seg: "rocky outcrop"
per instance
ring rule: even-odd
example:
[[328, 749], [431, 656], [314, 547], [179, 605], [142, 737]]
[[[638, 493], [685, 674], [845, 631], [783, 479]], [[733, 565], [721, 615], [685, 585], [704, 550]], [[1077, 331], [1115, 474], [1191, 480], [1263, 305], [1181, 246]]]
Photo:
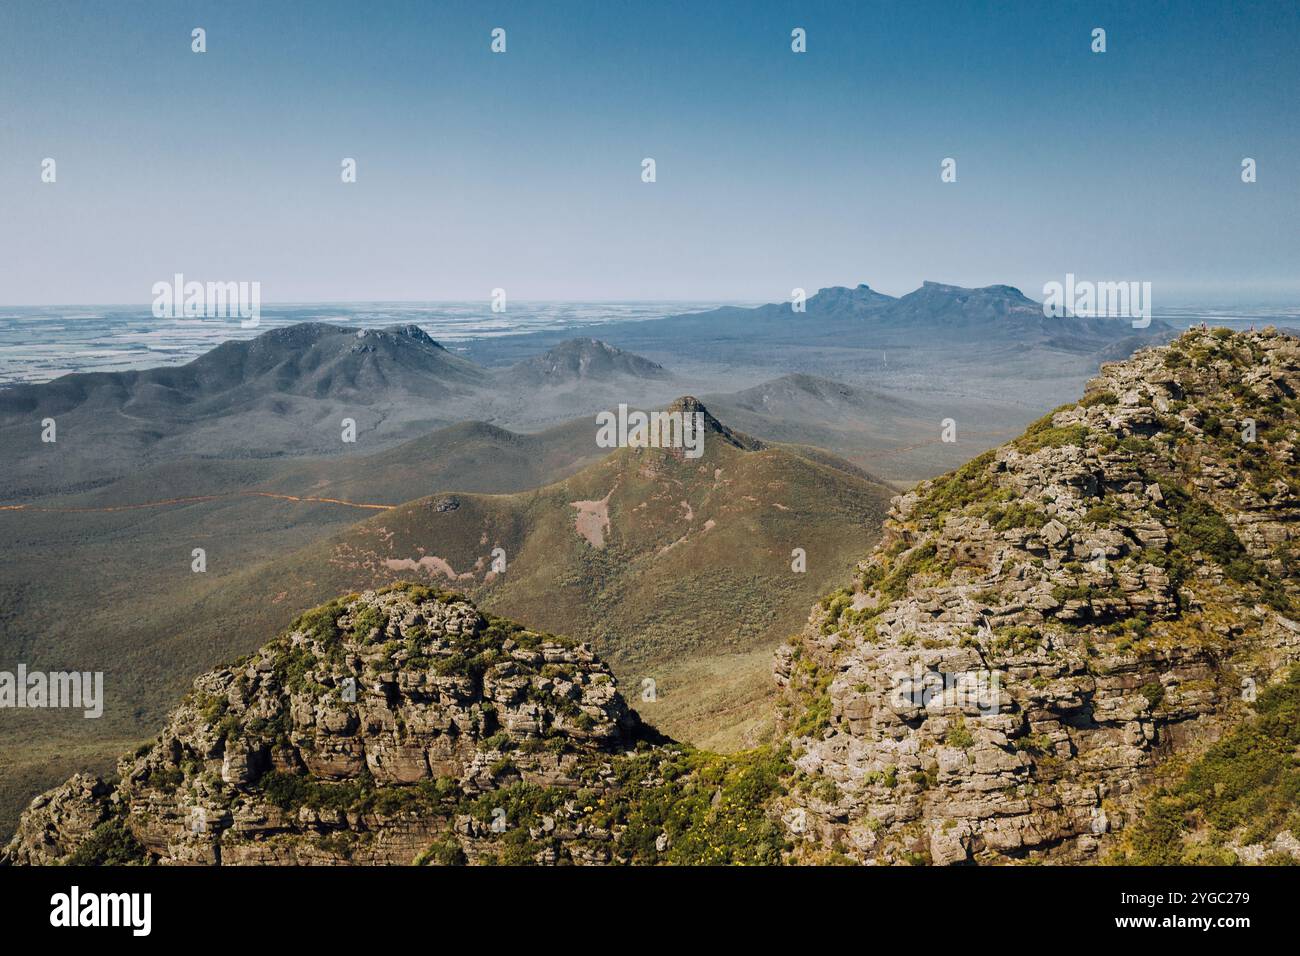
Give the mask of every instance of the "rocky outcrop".
[[304, 615], [282, 636], [239, 664], [202, 675], [155, 743], [121, 761], [116, 782], [79, 776], [32, 802], [4, 856], [10, 863], [103, 862], [208, 863], [407, 863], [423, 856], [445, 862], [495, 856], [523, 823], [513, 801], [523, 793], [549, 795], [529, 848], [544, 861], [612, 862], [611, 833], [585, 823], [577, 797], [619, 788], [611, 761], [647, 738], [645, 730], [619, 694], [611, 672], [587, 646], [485, 616], [456, 596], [404, 585], [341, 599]]
[[782, 809], [784, 822], [805, 861], [837, 856], [864, 862], [1088, 861], [1102, 858], [1141, 809], [1154, 773], [1172, 755], [1195, 755], [1248, 712], [1254, 694], [1300, 656], [1294, 552], [1300, 531], [1300, 478], [1294, 454], [1300, 431], [1300, 341], [1274, 332], [1195, 331], [1120, 364], [1105, 366], [1079, 403], [1057, 410], [1013, 442], [895, 500], [879, 549], [861, 566], [857, 584], [823, 601], [803, 634], [778, 654], [776, 676], [785, 691], [796, 778]]

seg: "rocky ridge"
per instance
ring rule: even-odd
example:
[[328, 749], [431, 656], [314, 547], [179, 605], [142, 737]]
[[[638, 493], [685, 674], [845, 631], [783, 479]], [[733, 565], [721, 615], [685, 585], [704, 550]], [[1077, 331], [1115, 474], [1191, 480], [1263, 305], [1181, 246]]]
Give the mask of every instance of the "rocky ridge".
[[1042, 419], [1020, 438], [894, 500], [880, 547], [860, 567], [856, 584], [824, 599], [802, 634], [778, 654], [776, 676], [784, 691], [797, 778], [781, 807], [799, 859], [938, 863], [1122, 859], [1128, 850], [1123, 829], [1139, 817], [1157, 772], [1170, 757], [1191, 758], [1249, 713], [1255, 689], [1279, 681], [1300, 654], [1294, 555], [1300, 528], [1300, 476], [1295, 465], [1300, 426], [1300, 341], [1271, 331], [1235, 333], [1191, 330], [1169, 346], [1141, 351], [1127, 362], [1104, 366], [1081, 400]]
[[301, 616], [288, 632], [245, 660], [196, 679], [193, 692], [173, 714], [158, 740], [121, 761], [116, 783], [80, 775], [33, 802], [4, 856], [12, 863], [103, 862], [212, 863], [408, 863], [422, 855], [446, 862], [492, 856], [518, 823], [508, 798], [514, 788], [564, 795], [537, 826], [552, 836], [536, 853], [586, 862], [610, 861], [610, 832], [588, 825], [576, 803], [578, 791], [602, 792], [619, 786], [609, 763], [616, 754], [633, 752], [648, 734], [618, 693], [611, 673], [587, 646], [484, 616], [462, 598], [406, 585], [341, 599]]

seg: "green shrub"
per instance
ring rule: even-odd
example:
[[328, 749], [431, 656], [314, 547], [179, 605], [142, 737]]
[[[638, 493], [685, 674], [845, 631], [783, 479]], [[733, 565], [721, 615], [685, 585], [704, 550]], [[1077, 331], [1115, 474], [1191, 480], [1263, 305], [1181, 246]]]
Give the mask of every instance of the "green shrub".
[[1118, 398], [1113, 392], [1107, 391], [1087, 393], [1079, 404], [1086, 408], [1101, 405], [1114, 405], [1118, 403]]
[[1255, 716], [1213, 746], [1188, 769], [1180, 781], [1154, 795], [1147, 803], [1146, 811], [1127, 836], [1118, 861], [1146, 865], [1219, 862], [1223, 859], [1198, 853], [1187, 837], [1197, 830], [1197, 844], [1223, 843], [1230, 838], [1244, 844], [1268, 842], [1283, 829], [1300, 829], [1300, 701], [1300, 664], [1291, 668], [1284, 682], [1265, 688], [1254, 705]]
[[99, 824], [68, 858], [65, 865], [76, 866], [115, 866], [147, 863], [148, 859], [147, 851], [119, 817]]
[[464, 866], [468, 861], [461, 847], [450, 835], [445, 840], [431, 844], [415, 861], [416, 865]]
[[1013, 446], [1027, 454], [1045, 447], [1062, 447], [1068, 445], [1076, 445], [1082, 447], [1085, 443], [1089, 430], [1086, 425], [1078, 424], [1058, 427], [1052, 424], [1055, 414], [1071, 406], [1063, 406], [1029, 425], [1023, 434], [1012, 442]]
[[933, 517], [943, 514], [959, 511], [976, 502], [990, 500], [996, 496], [998, 488], [989, 468], [995, 459], [992, 450], [978, 456], [953, 472], [933, 480], [929, 489], [922, 497], [917, 506], [917, 513], [924, 517]]
[[1260, 587], [1265, 603], [1277, 610], [1288, 611], [1292, 603], [1282, 585], [1262, 566], [1252, 559], [1231, 526], [1212, 506], [1193, 497], [1169, 482], [1161, 482], [1160, 486], [1167, 506], [1172, 513], [1176, 528], [1174, 554], [1170, 556], [1171, 575], [1177, 585], [1191, 574], [1191, 552], [1198, 552], [1214, 561], [1221, 567], [1228, 578], [1238, 583]]
[[1143, 686], [1140, 692], [1147, 700], [1152, 710], [1157, 708], [1163, 702], [1165, 695], [1165, 689], [1161, 683], [1153, 681]]
[[1103, 526], [1115, 523], [1119, 517], [1118, 512], [1108, 504], [1100, 504], [1089, 508], [1084, 517], [1084, 521], [1094, 525]]
[[948, 731], [945, 737], [945, 743], [949, 746], [968, 749], [975, 744], [975, 738], [963, 720], [959, 719]]

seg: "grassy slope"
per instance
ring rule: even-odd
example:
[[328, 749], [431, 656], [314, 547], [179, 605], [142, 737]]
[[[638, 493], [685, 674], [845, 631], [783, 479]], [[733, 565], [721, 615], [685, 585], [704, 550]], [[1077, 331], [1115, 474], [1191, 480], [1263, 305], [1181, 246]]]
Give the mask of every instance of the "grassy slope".
[[[447, 584], [444, 572], [410, 563], [435, 556], [463, 576], [450, 583], [491, 611], [593, 642], [614, 668], [635, 706], [667, 733], [724, 750], [761, 738], [770, 725], [770, 649], [804, 622], [807, 606], [829, 587], [842, 582], [858, 556], [872, 544], [891, 491], [848, 468], [831, 467], [780, 447], [747, 453], [717, 441], [698, 462], [679, 460], [664, 452], [623, 450], [555, 485], [512, 495], [435, 495], [358, 524], [330, 541], [250, 574], [224, 599], [227, 607], [275, 610], [264, 626], [282, 626], [286, 615], [335, 594], [404, 579]], [[601, 501], [608, 496], [609, 528], [602, 547], [596, 548], [576, 530], [574, 501]], [[507, 552], [507, 573], [493, 580], [489, 574], [492, 550], [499, 547]], [[791, 570], [791, 551], [798, 546], [807, 551], [808, 571], [800, 574]], [[656, 700], [642, 699], [645, 679], [655, 681]], [[247, 622], [253, 633], [265, 633], [262, 622]]]
[[[148, 737], [195, 674], [251, 649], [305, 608], [358, 587], [400, 579], [443, 580], [430, 573], [384, 567], [383, 560], [439, 555], [460, 572], [482, 561], [476, 578], [454, 583], [492, 611], [593, 640], [612, 660], [635, 706], [674, 733], [711, 747], [733, 748], [765, 734], [771, 646], [800, 625], [813, 598], [844, 578], [872, 540], [891, 492], [844, 463], [776, 448], [748, 454], [718, 441], [696, 462], [679, 461], [660, 451], [621, 451], [558, 484], [508, 495], [458, 494], [455, 511], [436, 511], [441, 494], [351, 526], [365, 512], [269, 499], [235, 499], [167, 509], [68, 516], [4, 513], [15, 538], [0, 560], [6, 663], [106, 671], [107, 714], [95, 722], [47, 712], [0, 714], [9, 754], [30, 754], [0, 806], [0, 830], [8, 830], [20, 805], [33, 793], [66, 777], [66, 766], [44, 762], [49, 735], [86, 747], [85, 766], [119, 752], [122, 741]], [[405, 456], [289, 464], [292, 469], [322, 469], [309, 487], [278, 469], [263, 474], [257, 465], [194, 467], [186, 493], [211, 493], [256, 476], [265, 488], [355, 499], [387, 482], [395, 495], [427, 478], [457, 487], [517, 488], [549, 469], [572, 470], [592, 432], [558, 434], [539, 447], [530, 435], [512, 448], [475, 433]], [[608, 544], [595, 550], [575, 531], [573, 501], [602, 499], [612, 488]], [[178, 491], [177, 474], [143, 475], [123, 489], [81, 497], [83, 505], [135, 500]], [[494, 546], [507, 551], [509, 572], [495, 585], [482, 581]], [[207, 548], [208, 573], [190, 572], [190, 549]], [[808, 574], [790, 572], [792, 548], [808, 551]], [[657, 683], [657, 701], [642, 701], [639, 688], [647, 676]]]
[[[20, 661], [33, 669], [105, 671], [105, 716], [91, 721], [57, 712], [0, 711], [0, 833], [10, 830], [19, 808], [33, 793], [66, 778], [69, 770], [108, 760], [127, 742], [150, 736], [194, 676], [255, 644], [263, 626], [282, 627], [300, 606], [282, 599], [268, 607], [249, 610], [241, 601], [266, 592], [247, 585], [261, 566], [296, 552], [376, 512], [261, 497], [235, 497], [216, 501], [127, 511], [68, 513], [0, 511], [6, 547], [0, 551], [0, 669], [13, 670]], [[474, 423], [454, 426], [375, 455], [319, 460], [170, 463], [151, 468], [95, 492], [30, 502], [37, 507], [97, 508], [172, 498], [256, 490], [397, 504], [443, 486], [489, 492], [514, 491], [556, 480], [598, 456], [589, 422], [577, 422], [532, 435], [520, 435]], [[207, 573], [191, 572], [191, 550], [197, 546], [207, 550]]]

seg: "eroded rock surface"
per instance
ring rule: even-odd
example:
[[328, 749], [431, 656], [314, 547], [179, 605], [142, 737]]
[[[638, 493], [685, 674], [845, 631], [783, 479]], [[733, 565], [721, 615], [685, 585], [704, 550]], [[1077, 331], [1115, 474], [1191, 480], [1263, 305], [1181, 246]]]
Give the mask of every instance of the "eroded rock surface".
[[1300, 341], [1274, 332], [1197, 331], [1102, 370], [1079, 403], [1057, 410], [1013, 442], [895, 500], [880, 547], [859, 569], [857, 584], [825, 600], [802, 635], [778, 653], [775, 676], [786, 691], [797, 778], [783, 816], [804, 860], [840, 856], [862, 862], [1001, 862], [1028, 859], [1096, 861], [1139, 812], [1156, 770], [1168, 756], [1196, 754], [1247, 713], [1250, 698], [1300, 657], [1295, 551], [1300, 530], [1300, 482], [1295, 453], [1300, 434]]
[[[516, 825], [506, 798], [493, 803], [495, 793], [574, 791], [611, 789], [610, 758], [634, 749], [643, 727], [617, 691], [612, 674], [587, 646], [486, 617], [464, 600], [418, 587], [403, 586], [342, 599], [302, 616], [287, 633], [237, 665], [202, 675], [154, 744], [121, 761], [116, 783], [80, 776], [33, 801], [5, 855], [10, 863], [50, 863], [75, 860], [80, 849], [94, 862], [121, 862], [112, 852], [147, 863], [408, 863], [425, 853], [472, 861]], [[549, 851], [575, 860], [609, 862], [608, 835], [583, 826], [578, 807], [561, 805], [549, 817], [556, 836]]]

